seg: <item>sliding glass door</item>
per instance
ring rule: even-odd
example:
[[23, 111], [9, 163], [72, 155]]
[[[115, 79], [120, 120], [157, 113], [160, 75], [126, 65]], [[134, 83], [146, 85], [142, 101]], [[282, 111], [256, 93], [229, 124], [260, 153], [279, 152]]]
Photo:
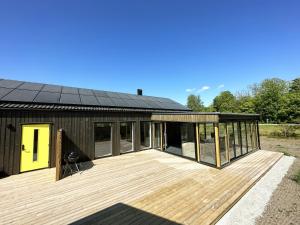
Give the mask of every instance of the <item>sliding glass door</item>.
[[123, 122], [121, 123], [120, 124], [120, 152], [123, 153], [129, 152], [133, 151], [133, 122]]
[[140, 122], [140, 139], [141, 149], [146, 149], [151, 148], [151, 122]]
[[96, 122], [94, 131], [95, 151], [95, 158], [99, 158], [101, 157], [108, 156], [112, 155], [112, 127], [111, 123], [97, 123]]
[[161, 144], [161, 125], [163, 124], [159, 123], [154, 123], [153, 126], [154, 136], [153, 134], [154, 139], [153, 142], [153, 148], [158, 149], [160, 149], [162, 147]]

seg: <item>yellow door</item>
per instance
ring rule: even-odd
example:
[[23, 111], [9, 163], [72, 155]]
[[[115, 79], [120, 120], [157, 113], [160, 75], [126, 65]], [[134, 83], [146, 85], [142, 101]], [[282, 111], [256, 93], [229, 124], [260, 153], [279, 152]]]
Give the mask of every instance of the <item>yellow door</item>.
[[49, 163], [49, 133], [50, 129], [49, 124], [34, 124], [30, 125], [22, 125], [22, 135], [21, 156], [21, 160], [20, 171], [22, 172], [39, 169], [48, 167]]

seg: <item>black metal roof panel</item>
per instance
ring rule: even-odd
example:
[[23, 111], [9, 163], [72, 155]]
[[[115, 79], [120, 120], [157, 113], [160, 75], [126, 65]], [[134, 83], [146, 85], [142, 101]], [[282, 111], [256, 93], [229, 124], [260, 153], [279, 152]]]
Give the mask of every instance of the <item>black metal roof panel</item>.
[[141, 96], [132, 94], [113, 92], [78, 88], [55, 85], [36, 83], [11, 80], [4, 79], [0, 79], [0, 101], [11, 102], [29, 102], [33, 103], [67, 105], [88, 106], [111, 107], [115, 107], [149, 109], [166, 110], [191, 111], [184, 106], [170, 99], [150, 96]]

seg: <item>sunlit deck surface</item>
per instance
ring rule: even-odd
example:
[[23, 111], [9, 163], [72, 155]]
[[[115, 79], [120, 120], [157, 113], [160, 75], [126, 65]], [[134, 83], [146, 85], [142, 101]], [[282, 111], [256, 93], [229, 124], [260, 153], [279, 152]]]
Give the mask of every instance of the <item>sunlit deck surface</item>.
[[0, 180], [0, 224], [123, 224], [209, 224], [214, 223], [252, 186], [279, 160], [282, 154], [268, 151], [259, 150], [235, 162], [221, 170], [216, 169], [176, 156], [154, 150], [150, 150], [102, 159], [93, 161], [95, 165], [91, 168], [83, 172], [54, 183], [55, 169], [48, 169], [11, 176]]

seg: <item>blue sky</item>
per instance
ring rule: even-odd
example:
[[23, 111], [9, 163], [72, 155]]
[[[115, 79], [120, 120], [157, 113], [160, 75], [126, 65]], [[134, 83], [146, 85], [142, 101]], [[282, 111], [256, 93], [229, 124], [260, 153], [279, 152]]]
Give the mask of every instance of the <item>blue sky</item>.
[[173, 0], [118, 0], [102, 1], [80, 0], [59, 1], [49, 0], [23, 0], [0, 0], [0, 77], [14, 79], [67, 85], [124, 92], [135, 93], [137, 88], [142, 88], [145, 95], [164, 96], [185, 103], [189, 93], [199, 94], [206, 105], [210, 103], [215, 95], [224, 90], [235, 92], [246, 88], [248, 85], [270, 77], [276, 77], [289, 80], [300, 76], [300, 1], [252, 0], [209, 0], [205, 1]]

